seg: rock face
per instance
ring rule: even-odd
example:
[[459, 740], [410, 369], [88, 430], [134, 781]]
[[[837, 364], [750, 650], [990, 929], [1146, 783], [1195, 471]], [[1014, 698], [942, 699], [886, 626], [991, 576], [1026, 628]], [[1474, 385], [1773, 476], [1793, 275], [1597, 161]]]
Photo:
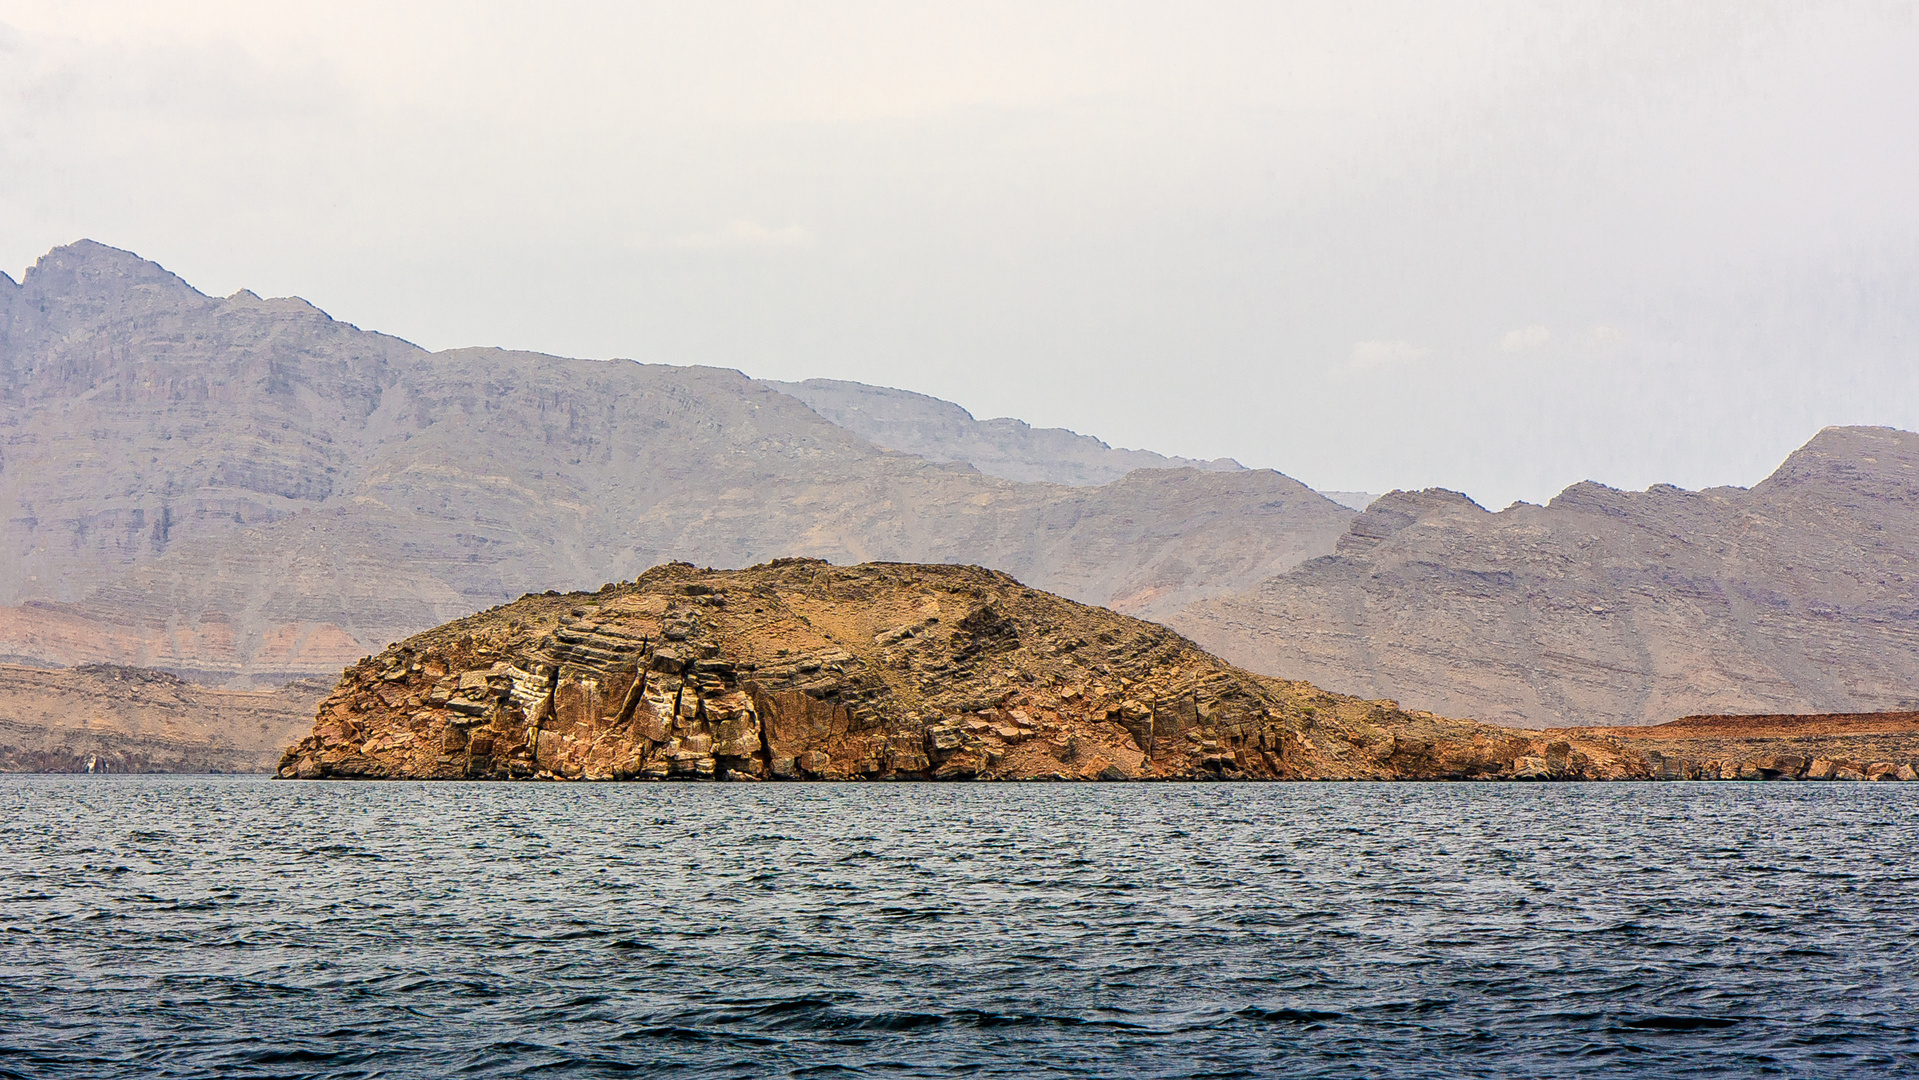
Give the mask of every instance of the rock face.
[[1582, 729], [1579, 734], [1612, 737], [1642, 754], [1664, 779], [1816, 780], [1853, 779], [1910, 780], [1919, 777], [1912, 764], [1919, 759], [1919, 711], [1854, 714], [1720, 715], [1689, 716], [1663, 725], [1597, 730]]
[[0, 664], [0, 772], [271, 772], [287, 743], [310, 727], [313, 710], [326, 691], [324, 683], [298, 683], [272, 691], [232, 692], [193, 685], [165, 672], [102, 665], [60, 671]]
[[1237, 471], [1244, 468], [1228, 457], [1209, 461], [1165, 456], [1150, 451], [1113, 448], [1101, 440], [1060, 428], [1036, 428], [1012, 418], [977, 420], [959, 405], [918, 393], [839, 380], [816, 379], [799, 382], [764, 382], [798, 399], [822, 417], [880, 446], [931, 460], [966, 462], [990, 476], [1019, 481], [1095, 487], [1108, 484], [1137, 469], [1195, 468], [1206, 471]]
[[310, 735], [286, 753], [278, 775], [289, 778], [807, 779], [1485, 778], [1513, 776], [1519, 759], [1541, 779], [1650, 777], [1645, 760], [1610, 738], [1517, 732], [1401, 710], [1393, 702], [1347, 698], [1232, 668], [1163, 627], [1026, 588], [1004, 574], [973, 567], [895, 564], [836, 567], [817, 560], [791, 559], [739, 571], [705, 571], [674, 563], [593, 593], [535, 595], [415, 636], [350, 668], [320, 706]]
[[1391, 492], [1356, 518], [1332, 555], [1311, 561], [1243, 596], [1201, 602], [1170, 620], [1199, 643], [1253, 670], [1503, 724], [1542, 726], [1651, 724], [1694, 713], [1853, 712], [1908, 708], [1919, 702], [1919, 435], [1885, 428], [1827, 428], [1755, 488], [1690, 491], [1661, 486], [1635, 494], [1586, 483], [1569, 488], [1545, 507], [1521, 505], [1491, 514], [1455, 492]]
[[1013, 481], [878, 448], [783, 393], [731, 371], [471, 349], [435, 353], [336, 321], [299, 299], [208, 298], [152, 262], [86, 241], [50, 252], [17, 284], [0, 275], [0, 489], [11, 510], [0, 526], [0, 655], [53, 663], [110, 662], [169, 668], [211, 683], [332, 672], [389, 642], [536, 587], [580, 587], [674, 558], [741, 567], [778, 555], [987, 563], [1076, 598], [1160, 617], [1202, 597], [1243, 589], [1330, 548], [1353, 515], [1278, 472], [1140, 469], [1095, 489]]

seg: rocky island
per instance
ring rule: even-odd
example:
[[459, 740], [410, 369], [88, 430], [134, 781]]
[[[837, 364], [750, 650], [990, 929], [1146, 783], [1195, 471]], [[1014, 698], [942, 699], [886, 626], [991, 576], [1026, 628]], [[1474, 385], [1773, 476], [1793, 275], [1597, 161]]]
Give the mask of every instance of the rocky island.
[[277, 774], [285, 778], [545, 779], [1372, 779], [1509, 778], [1534, 766], [1561, 778], [1628, 779], [1655, 775], [1644, 756], [1611, 737], [1517, 731], [1406, 710], [1236, 669], [1164, 627], [1025, 587], [1005, 574], [969, 566], [880, 563], [846, 567], [809, 559], [785, 559], [744, 570], [703, 570], [678, 562], [590, 593], [532, 595], [404, 640], [350, 668], [319, 708], [312, 734], [285, 753]]

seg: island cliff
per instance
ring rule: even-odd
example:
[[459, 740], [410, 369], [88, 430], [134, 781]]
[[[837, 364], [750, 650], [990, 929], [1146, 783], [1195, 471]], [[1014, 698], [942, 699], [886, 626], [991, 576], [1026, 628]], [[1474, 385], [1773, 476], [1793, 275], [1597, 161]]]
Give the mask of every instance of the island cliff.
[[716, 572], [673, 563], [592, 593], [533, 595], [415, 636], [351, 667], [319, 708], [312, 734], [287, 752], [277, 773], [284, 778], [581, 779], [1149, 779], [1158, 778], [1365, 779], [1510, 777], [1530, 769], [1569, 779], [1651, 777], [1645, 758], [1614, 739], [1512, 731], [1352, 698], [1234, 668], [1161, 626], [1030, 589], [1004, 574], [966, 566], [885, 564], [839, 567], [817, 560], [787, 559], [744, 570]]

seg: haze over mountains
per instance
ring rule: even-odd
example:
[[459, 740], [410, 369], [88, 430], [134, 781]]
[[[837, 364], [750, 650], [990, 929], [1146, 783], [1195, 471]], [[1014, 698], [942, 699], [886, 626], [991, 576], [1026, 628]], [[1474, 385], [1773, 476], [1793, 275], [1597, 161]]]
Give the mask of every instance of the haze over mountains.
[[1189, 467], [1209, 471], [1239, 471], [1244, 467], [1227, 457], [1209, 461], [1165, 456], [1146, 450], [1116, 449], [1096, 438], [1057, 428], [1036, 429], [1018, 419], [1000, 418], [981, 421], [954, 403], [913, 392], [838, 380], [814, 379], [801, 382], [764, 382], [800, 400], [824, 418], [883, 447], [938, 461], [965, 461], [987, 474], [1013, 480], [1095, 487], [1112, 482], [1134, 470]]
[[331, 672], [401, 636], [534, 589], [596, 586], [671, 559], [734, 567], [785, 555], [984, 563], [1077, 599], [1160, 618], [1201, 597], [1240, 590], [1330, 548], [1353, 513], [1271, 470], [1147, 469], [1094, 488], [1018, 482], [878, 448], [774, 388], [724, 369], [574, 360], [480, 348], [434, 353], [335, 321], [303, 301], [206, 297], [150, 261], [88, 241], [53, 251], [4, 293], [0, 484], [13, 509], [0, 536], [11, 558], [0, 572], [0, 652], [40, 662], [131, 662], [216, 679]]
[[[988, 474], [1014, 480], [1085, 486], [1105, 485], [1137, 469], [1190, 467], [1208, 471], [1237, 471], [1245, 468], [1231, 458], [1204, 460], [1166, 456], [1147, 450], [1115, 448], [1094, 437], [1059, 428], [1035, 428], [1015, 418], [976, 419], [962, 406], [923, 394], [841, 380], [813, 379], [799, 382], [760, 381], [799, 399], [826, 419], [880, 446], [936, 461], [963, 461]], [[1322, 490], [1318, 493], [1349, 509], [1362, 510], [1379, 496], [1369, 492]]]
[[1172, 625], [1229, 659], [1262, 672], [1310, 680], [1347, 693], [1401, 699], [1419, 708], [1510, 724], [1621, 725], [1659, 723], [1687, 714], [1911, 710], [1919, 697], [1919, 436], [1886, 428], [1827, 428], [1753, 489], [1617, 491], [1592, 482], [1572, 486], [1544, 507], [1519, 504], [1495, 515], [1453, 491], [1394, 492], [1374, 503], [1328, 555], [1262, 585], [1250, 595], [1201, 602], [1174, 617]]
[[732, 568], [779, 557], [979, 563], [1079, 601], [1163, 621], [1249, 669], [1450, 715], [1527, 725], [1660, 723], [1686, 713], [1891, 708], [1919, 701], [1919, 610], [1914, 603], [1917, 436], [1885, 429], [1828, 429], [1756, 488], [1630, 493], [1581, 483], [1546, 505], [1489, 513], [1454, 492], [1393, 492], [1359, 515], [1277, 472], [1113, 448], [1094, 438], [1008, 419], [977, 421], [956, 405], [904, 391], [824, 380], [768, 384], [729, 370], [466, 349], [435, 353], [336, 321], [299, 299], [207, 298], [155, 263], [84, 241], [48, 253], [17, 285], [0, 276], [0, 483], [11, 510], [0, 530], [0, 657], [36, 664], [135, 663], [235, 687], [335, 672], [396, 639], [535, 590], [598, 587], [671, 559]]

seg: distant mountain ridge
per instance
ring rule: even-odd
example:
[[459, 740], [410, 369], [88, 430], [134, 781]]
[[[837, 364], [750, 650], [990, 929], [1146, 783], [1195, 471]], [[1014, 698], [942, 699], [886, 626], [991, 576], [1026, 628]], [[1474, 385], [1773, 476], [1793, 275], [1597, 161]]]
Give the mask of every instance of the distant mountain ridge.
[[[672, 559], [736, 568], [780, 556], [983, 564], [1070, 598], [1169, 623], [1207, 648], [1253, 670], [1439, 713], [1525, 726], [1643, 724], [1701, 713], [1899, 710], [1919, 703], [1919, 435], [1882, 428], [1827, 428], [1753, 489], [1623, 491], [1579, 483], [1549, 503], [1489, 513], [1453, 491], [1390, 492], [1357, 514], [1279, 473], [1114, 449], [1094, 438], [972, 417], [932, 398], [845, 383], [765, 384], [728, 370], [468, 349], [436, 353], [337, 321], [302, 300], [205, 296], [151, 261], [84, 241], [51, 251], [18, 283], [0, 275], [0, 542], [0, 659], [43, 665], [129, 663], [241, 687], [337, 671], [389, 642], [534, 590], [599, 587]], [[867, 436], [827, 418], [848, 399], [858, 404]], [[889, 429], [933, 458], [875, 446]], [[1055, 468], [1034, 483], [990, 474], [995, 469]]]
[[1000, 418], [981, 421], [957, 404], [910, 391], [830, 379], [813, 379], [800, 382], [760, 381], [800, 400], [822, 417], [882, 447], [937, 461], [965, 461], [988, 475], [1024, 482], [1045, 482], [1076, 486], [1102, 486], [1136, 469], [1192, 468], [1216, 472], [1241, 471], [1245, 467], [1228, 457], [1206, 461], [1161, 455], [1150, 451], [1114, 448], [1094, 437], [1059, 428], [1035, 428], [1018, 419]]
[[1919, 703], [1919, 435], [1890, 428], [1826, 428], [1753, 489], [1724, 487], [1695, 492], [1663, 485], [1639, 493], [1577, 483], [1543, 507], [1522, 504], [1491, 514], [1456, 491], [1390, 492], [1357, 517], [1332, 553], [1272, 579], [1246, 595], [1201, 601], [1171, 619], [1172, 625], [1225, 658], [1266, 674], [1312, 681], [1337, 691], [1398, 700], [1412, 708], [1525, 726], [1657, 724], [1690, 714], [1909, 710]]
[[785, 394], [733, 371], [473, 349], [436, 353], [337, 321], [300, 299], [211, 298], [136, 255], [86, 241], [50, 251], [17, 283], [0, 276], [0, 488], [12, 509], [0, 532], [0, 655], [49, 663], [111, 662], [165, 668], [210, 681], [269, 681], [338, 669], [392, 640], [528, 592], [622, 580], [669, 559], [738, 567], [778, 557], [983, 563], [1072, 598], [1160, 618], [1199, 598], [1240, 590], [1330, 548], [1354, 514], [1271, 470], [1136, 469], [1099, 488], [1018, 482], [877, 447]]

